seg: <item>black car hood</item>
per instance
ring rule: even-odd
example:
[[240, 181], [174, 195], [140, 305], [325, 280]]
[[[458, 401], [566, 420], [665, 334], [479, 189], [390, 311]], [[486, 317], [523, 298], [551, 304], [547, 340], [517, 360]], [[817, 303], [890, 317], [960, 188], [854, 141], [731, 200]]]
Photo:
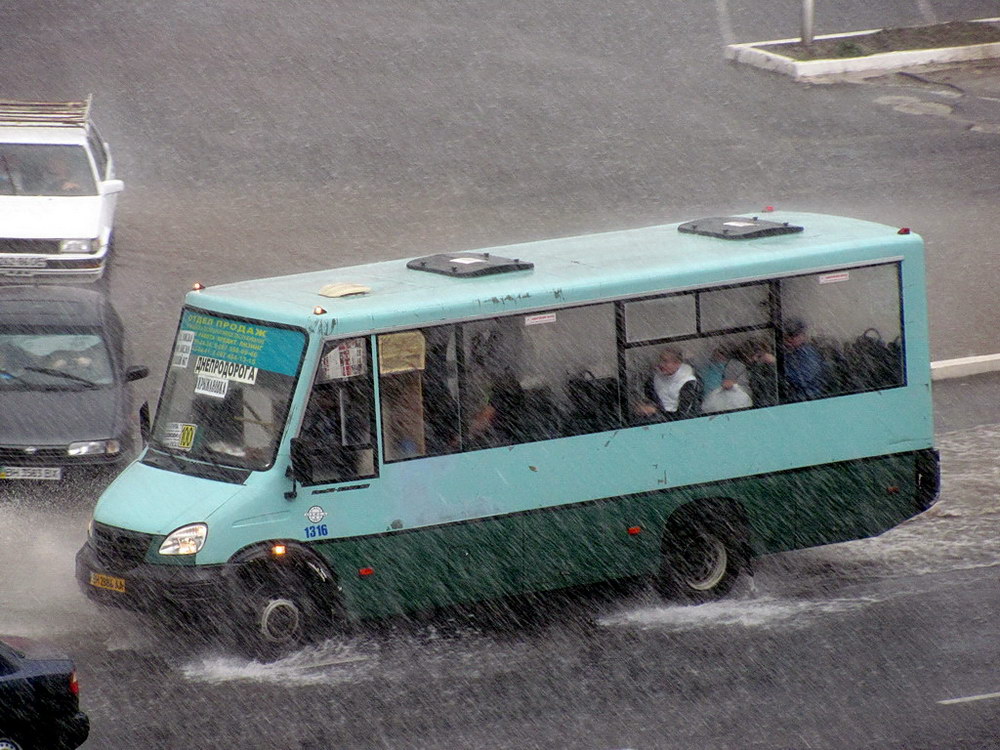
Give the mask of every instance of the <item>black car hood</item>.
[[32, 391], [0, 389], [0, 445], [20, 446], [27, 445], [64, 445], [74, 441], [118, 438], [123, 430], [121, 422], [121, 392], [115, 386], [93, 389], [73, 390]]

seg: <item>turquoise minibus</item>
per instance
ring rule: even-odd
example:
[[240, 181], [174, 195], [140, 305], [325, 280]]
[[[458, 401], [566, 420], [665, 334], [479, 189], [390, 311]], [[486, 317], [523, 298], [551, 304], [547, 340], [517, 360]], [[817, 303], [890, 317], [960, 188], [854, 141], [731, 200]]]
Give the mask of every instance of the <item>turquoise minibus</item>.
[[272, 657], [356, 620], [646, 575], [666, 597], [696, 603], [724, 595], [756, 556], [878, 535], [932, 506], [938, 495], [939, 470], [933, 435], [923, 241], [907, 229], [830, 215], [770, 211], [476, 250], [196, 288], [186, 296], [148, 445], [101, 495], [76, 565], [80, 587], [96, 602], [150, 613], [224, 617], [250, 652]]

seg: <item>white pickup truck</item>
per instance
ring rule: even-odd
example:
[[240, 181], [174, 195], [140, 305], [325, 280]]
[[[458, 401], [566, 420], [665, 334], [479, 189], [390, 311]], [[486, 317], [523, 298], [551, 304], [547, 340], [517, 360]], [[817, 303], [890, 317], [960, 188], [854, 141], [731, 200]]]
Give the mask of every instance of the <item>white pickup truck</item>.
[[114, 167], [107, 145], [100, 137], [90, 119], [90, 98], [80, 102], [33, 102], [0, 100], [0, 283], [21, 279], [33, 283], [44, 282], [95, 281], [103, 277], [113, 249], [113, 221], [118, 196], [125, 184], [114, 176]]

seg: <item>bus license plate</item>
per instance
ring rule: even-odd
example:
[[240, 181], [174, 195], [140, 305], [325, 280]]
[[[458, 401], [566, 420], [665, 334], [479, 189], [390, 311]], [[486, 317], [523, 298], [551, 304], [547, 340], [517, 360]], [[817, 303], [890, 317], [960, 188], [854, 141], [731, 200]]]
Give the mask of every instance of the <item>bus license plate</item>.
[[0, 479], [43, 480], [61, 480], [61, 467], [55, 467], [13, 466], [0, 466]]
[[125, 579], [98, 573], [90, 572], [89, 583], [93, 586], [121, 593], [126, 593], [126, 583]]

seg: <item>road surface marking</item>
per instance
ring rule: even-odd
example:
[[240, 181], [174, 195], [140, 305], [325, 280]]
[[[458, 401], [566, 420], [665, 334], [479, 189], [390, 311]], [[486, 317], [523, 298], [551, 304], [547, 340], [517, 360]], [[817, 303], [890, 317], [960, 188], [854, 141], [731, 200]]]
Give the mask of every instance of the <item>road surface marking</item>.
[[1000, 698], [1000, 692], [994, 692], [996, 693], [991, 693], [944, 700], [938, 701], [939, 704], [944, 705], [949, 705], [984, 700]]

